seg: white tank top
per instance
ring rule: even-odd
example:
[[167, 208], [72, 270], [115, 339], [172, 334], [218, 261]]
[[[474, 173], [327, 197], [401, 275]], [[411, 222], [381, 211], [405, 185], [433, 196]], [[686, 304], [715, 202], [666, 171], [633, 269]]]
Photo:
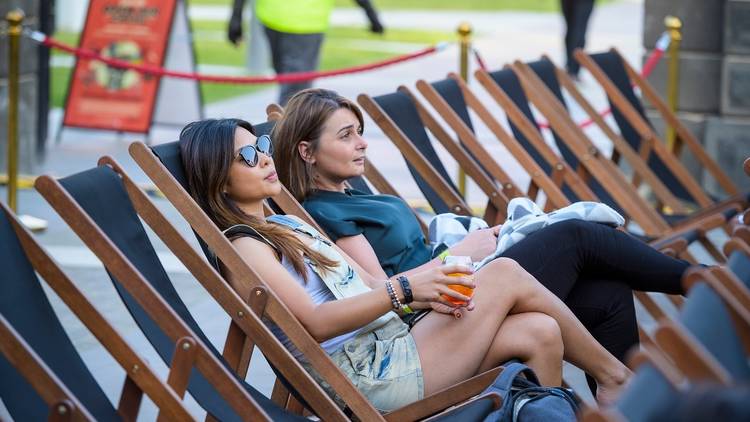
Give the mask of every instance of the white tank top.
[[[304, 265], [307, 271], [307, 282], [295, 271], [291, 263], [284, 257], [282, 257], [282, 264], [292, 276], [305, 290], [311, 298], [314, 304], [317, 305], [330, 301], [337, 300], [333, 294], [324, 283], [315, 271], [310, 268], [308, 264]], [[342, 348], [342, 345], [357, 335], [361, 329], [346, 333], [324, 341], [320, 345], [329, 355]], [[282, 342], [292, 353], [296, 358], [300, 359], [302, 355], [285, 335], [280, 335], [280, 330], [276, 327], [272, 327], [272, 330]]]

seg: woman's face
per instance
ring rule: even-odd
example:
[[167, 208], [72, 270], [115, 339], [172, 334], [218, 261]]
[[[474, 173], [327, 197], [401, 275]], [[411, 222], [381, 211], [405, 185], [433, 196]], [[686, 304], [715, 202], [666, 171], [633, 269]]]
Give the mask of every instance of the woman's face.
[[312, 158], [317, 176], [325, 180], [338, 183], [353, 177], [362, 175], [364, 170], [366, 150], [368, 145], [361, 135], [362, 128], [355, 114], [347, 109], [341, 108], [332, 113], [325, 123], [320, 137], [317, 151], [313, 154]]
[[256, 150], [257, 158], [257, 165], [250, 167], [240, 154], [240, 150], [249, 145], [256, 145], [257, 138], [244, 128], [239, 127], [235, 130], [234, 141], [234, 158], [229, 171], [229, 178], [225, 188], [225, 193], [234, 201], [242, 204], [256, 202], [278, 194], [282, 189], [276, 173], [273, 159], [267, 155]]

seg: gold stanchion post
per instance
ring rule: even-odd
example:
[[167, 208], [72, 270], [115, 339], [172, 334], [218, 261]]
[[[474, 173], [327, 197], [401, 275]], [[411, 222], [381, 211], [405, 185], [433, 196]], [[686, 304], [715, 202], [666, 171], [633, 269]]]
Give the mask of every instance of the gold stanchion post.
[[[7, 183], [8, 194], [7, 196], [8, 206], [14, 213], [18, 213], [18, 149], [18, 115], [19, 93], [20, 53], [20, 38], [22, 34], [22, 23], [25, 17], [23, 11], [19, 9], [13, 9], [6, 14], [6, 21], [8, 25], [8, 98], [7, 153], [8, 168]], [[19, 218], [24, 225], [30, 229], [35, 231], [47, 229], [47, 221], [26, 215], [20, 215]]]
[[[472, 30], [471, 25], [467, 22], [462, 22], [458, 27], [457, 32], [458, 32], [460, 48], [459, 65], [459, 72], [464, 81], [468, 82], [469, 78], [469, 52], [471, 48], [471, 38]], [[460, 193], [466, 201], [466, 175], [464, 170], [459, 166], [458, 175], [458, 188]]]
[[[668, 16], [663, 20], [670, 37], [667, 88], [667, 97], [668, 105], [673, 113], [677, 110], [679, 91], [679, 55], [680, 45], [682, 37], [681, 33], [682, 23], [680, 19], [674, 16]], [[680, 148], [674, 128], [667, 124], [665, 135], [666, 141], [668, 149], [674, 153], [678, 153]]]
[[6, 15], [6, 20], [8, 24], [8, 40], [9, 44], [8, 53], [8, 116], [7, 137], [8, 189], [7, 196], [8, 206], [13, 212], [17, 212], [17, 192], [18, 154], [18, 112], [19, 90], [19, 47], [24, 15], [20, 9], [10, 10]]

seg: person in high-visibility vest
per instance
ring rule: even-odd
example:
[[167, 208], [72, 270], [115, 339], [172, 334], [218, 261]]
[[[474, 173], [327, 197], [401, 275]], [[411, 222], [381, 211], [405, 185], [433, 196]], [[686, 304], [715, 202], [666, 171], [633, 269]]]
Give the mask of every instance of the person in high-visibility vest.
[[[318, 69], [320, 51], [324, 34], [329, 25], [329, 18], [334, 5], [334, 0], [254, 0], [254, 11], [263, 26], [270, 46], [273, 66], [277, 74], [311, 71]], [[228, 27], [228, 39], [235, 45], [242, 39], [242, 16], [245, 0], [234, 0], [232, 13]], [[299, 91], [311, 87], [311, 82], [280, 84], [279, 104], [284, 105], [290, 97]], [[364, 9], [371, 24], [370, 31], [381, 34], [384, 30], [372, 5], [369, 0], [355, 0]]]

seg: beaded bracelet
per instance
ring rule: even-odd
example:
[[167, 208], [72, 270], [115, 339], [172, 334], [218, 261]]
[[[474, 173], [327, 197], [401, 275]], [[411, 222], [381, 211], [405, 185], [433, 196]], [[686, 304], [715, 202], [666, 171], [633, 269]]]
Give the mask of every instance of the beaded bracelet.
[[397, 310], [401, 309], [402, 306], [400, 301], [397, 296], [394, 288], [392, 283], [390, 279], [386, 279], [386, 288], [392, 304], [393, 310]]
[[413, 295], [408, 278], [402, 275], [397, 278], [402, 288], [405, 297], [403, 302], [406, 306], [413, 301]]

